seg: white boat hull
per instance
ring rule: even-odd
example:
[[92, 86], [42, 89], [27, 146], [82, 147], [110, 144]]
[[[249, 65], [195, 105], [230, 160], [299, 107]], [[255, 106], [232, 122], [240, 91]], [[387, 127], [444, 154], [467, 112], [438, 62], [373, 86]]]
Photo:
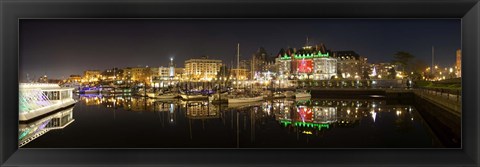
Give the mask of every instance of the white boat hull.
[[258, 96], [256, 97], [239, 98], [229, 98], [228, 101], [229, 105], [231, 103], [243, 103], [254, 102], [261, 101], [263, 100], [263, 96]]
[[169, 94], [165, 95], [160, 95], [154, 97], [157, 99], [173, 99], [177, 97], [177, 95], [172, 94]]
[[182, 99], [186, 100], [199, 99], [207, 99], [208, 97], [209, 96], [199, 95], [187, 95], [183, 94], [181, 95]]

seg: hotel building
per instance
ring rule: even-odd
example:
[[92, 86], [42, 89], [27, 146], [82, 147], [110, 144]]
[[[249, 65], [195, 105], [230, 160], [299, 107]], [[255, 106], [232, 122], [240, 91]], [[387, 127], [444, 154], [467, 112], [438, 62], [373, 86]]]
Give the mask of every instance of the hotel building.
[[331, 52], [325, 48], [326, 47], [322, 44], [314, 46], [305, 46], [298, 50], [290, 48], [286, 49], [288, 50], [281, 49], [276, 59], [276, 63], [278, 67], [279, 76], [283, 79], [288, 77], [288, 78], [292, 79], [296, 77], [300, 80], [310, 79], [315, 80], [327, 80], [332, 78], [336, 76], [337, 70], [337, 59], [332, 57]]
[[193, 81], [209, 81], [215, 79], [216, 79], [217, 74], [220, 70], [221, 65], [222, 67], [222, 62], [221, 60], [209, 59], [205, 56], [201, 57], [203, 58], [197, 59], [190, 59], [185, 61], [185, 76], [186, 74], [188, 80]]

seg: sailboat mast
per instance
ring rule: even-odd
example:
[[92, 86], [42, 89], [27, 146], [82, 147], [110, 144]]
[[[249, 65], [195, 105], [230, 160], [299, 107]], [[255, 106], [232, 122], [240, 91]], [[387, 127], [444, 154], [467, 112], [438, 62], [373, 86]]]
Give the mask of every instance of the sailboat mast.
[[239, 73], [239, 43], [237, 43], [237, 69], [236, 76], [238, 81], [238, 79], [239, 75], [238, 77]]

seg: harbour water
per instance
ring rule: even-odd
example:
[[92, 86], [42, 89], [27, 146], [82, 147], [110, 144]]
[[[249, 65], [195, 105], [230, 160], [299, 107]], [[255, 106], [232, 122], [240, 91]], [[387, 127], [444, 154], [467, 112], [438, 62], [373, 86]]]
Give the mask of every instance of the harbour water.
[[387, 101], [382, 98], [373, 98], [347, 99], [343, 98], [327, 99], [322, 98], [302, 99], [277, 99], [253, 103], [229, 105], [225, 104], [212, 104], [207, 101], [157, 100], [141, 97], [93, 95], [74, 97], [79, 100], [68, 115], [68, 124], [63, 124], [57, 120], [58, 127], [47, 132], [39, 129], [51, 126], [52, 119], [45, 119], [29, 122], [20, 123], [19, 136], [26, 130], [43, 132], [21, 148], [435, 148], [444, 147], [420, 115], [413, 104]]

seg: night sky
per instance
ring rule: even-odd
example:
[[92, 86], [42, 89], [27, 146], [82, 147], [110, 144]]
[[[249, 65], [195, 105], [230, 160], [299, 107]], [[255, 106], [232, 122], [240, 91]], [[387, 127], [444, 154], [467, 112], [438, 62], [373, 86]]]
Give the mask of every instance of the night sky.
[[122, 68], [126, 67], [145, 66], [155, 67], [168, 65], [169, 60], [172, 56], [177, 67], [183, 67], [186, 59], [207, 55], [211, 58], [221, 59], [225, 63], [229, 65], [235, 59], [237, 43], [240, 43], [240, 59], [251, 58], [252, 54], [257, 51], [259, 47], [264, 47], [269, 54], [276, 55], [281, 48], [292, 47], [300, 48], [305, 45], [307, 35], [311, 44], [324, 43], [328, 49], [333, 51], [344, 50], [353, 50], [362, 56], [368, 57], [368, 63], [390, 62], [397, 51], [406, 51], [430, 64], [431, 60], [431, 47], [435, 46], [435, 62], [441, 66], [452, 66], [455, 62], [455, 50], [461, 48], [461, 20], [457, 19], [96, 19], [92, 20], [72, 19], [59, 19], [55, 20], [43, 19], [21, 19], [19, 33], [20, 41], [20, 69], [19, 77], [20, 81], [24, 81], [28, 72], [31, 79], [47, 74], [49, 78], [63, 79], [72, 74], [82, 75], [84, 70], [91, 69], [103, 70], [114, 67]]

